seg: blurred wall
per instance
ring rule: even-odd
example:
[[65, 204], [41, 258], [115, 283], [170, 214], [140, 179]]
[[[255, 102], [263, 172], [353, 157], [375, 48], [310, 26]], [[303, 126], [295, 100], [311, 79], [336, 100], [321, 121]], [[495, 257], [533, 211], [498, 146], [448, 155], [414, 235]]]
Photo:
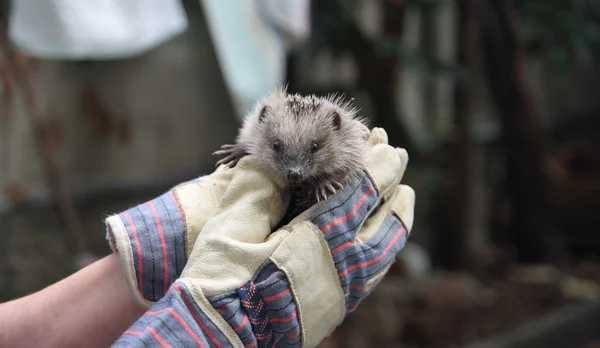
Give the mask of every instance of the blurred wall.
[[[144, 55], [131, 60], [76, 63], [57, 61], [40, 61], [37, 70], [37, 91], [42, 104], [51, 117], [59, 122], [64, 141], [57, 154], [57, 159], [71, 192], [135, 185], [163, 184], [175, 177], [199, 175], [214, 168], [215, 159], [211, 154], [224, 142], [233, 141], [237, 126], [199, 3], [195, 1], [184, 1], [190, 22], [188, 31], [183, 35]], [[24, 189], [29, 196], [42, 197], [47, 195], [45, 179], [22, 94], [17, 91], [9, 121], [0, 131], [0, 188], [10, 184]], [[129, 125], [129, 135], [122, 138], [115, 132], [102, 137], [95, 131], [88, 112], [82, 106], [85, 85], [92, 86], [97, 92], [99, 103], [116, 123]]]

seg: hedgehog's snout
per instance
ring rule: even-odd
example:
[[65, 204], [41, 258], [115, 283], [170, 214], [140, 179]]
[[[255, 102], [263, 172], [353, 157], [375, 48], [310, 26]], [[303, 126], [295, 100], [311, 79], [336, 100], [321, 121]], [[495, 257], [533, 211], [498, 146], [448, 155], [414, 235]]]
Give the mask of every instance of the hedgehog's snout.
[[288, 168], [287, 175], [288, 181], [292, 184], [296, 184], [301, 182], [302, 180], [302, 172], [297, 168], [290, 168], [289, 170]]

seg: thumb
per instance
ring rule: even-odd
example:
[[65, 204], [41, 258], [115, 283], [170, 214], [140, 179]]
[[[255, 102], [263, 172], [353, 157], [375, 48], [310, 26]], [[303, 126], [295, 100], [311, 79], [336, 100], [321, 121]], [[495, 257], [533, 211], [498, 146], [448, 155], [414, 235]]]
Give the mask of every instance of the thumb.
[[258, 157], [254, 156], [246, 156], [240, 160], [234, 169], [230, 182], [224, 193], [222, 198], [213, 215], [206, 223], [200, 234], [208, 237], [213, 234], [217, 234], [221, 237], [247, 243], [263, 243], [272, 230], [282, 219], [289, 203], [290, 195], [286, 181], [269, 167], [262, 165]]
[[409, 186], [405, 185], [399, 185], [397, 189], [397, 193], [392, 204], [392, 210], [398, 217], [402, 221], [409, 234], [412, 229], [414, 220], [414, 216], [415, 202], [416, 198], [414, 189]]

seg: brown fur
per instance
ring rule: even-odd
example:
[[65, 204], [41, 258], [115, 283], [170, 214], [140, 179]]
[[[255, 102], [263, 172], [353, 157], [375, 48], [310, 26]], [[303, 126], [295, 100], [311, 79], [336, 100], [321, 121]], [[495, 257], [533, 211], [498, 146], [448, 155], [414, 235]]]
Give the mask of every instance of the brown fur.
[[[224, 145], [216, 154], [223, 157], [217, 164], [226, 164], [234, 167], [242, 156], [250, 154], [256, 155], [264, 164], [273, 168], [284, 178], [288, 179], [292, 187], [300, 190], [304, 198], [301, 204], [303, 208], [309, 206], [342, 188], [364, 168], [365, 139], [363, 135], [366, 129], [366, 125], [363, 119], [358, 117], [357, 110], [339, 97], [334, 95], [323, 98], [312, 96], [289, 95], [282, 89], [278, 89], [257, 103], [253, 111], [248, 114], [238, 135], [236, 145]], [[290, 171], [302, 176], [300, 180], [295, 180]]]

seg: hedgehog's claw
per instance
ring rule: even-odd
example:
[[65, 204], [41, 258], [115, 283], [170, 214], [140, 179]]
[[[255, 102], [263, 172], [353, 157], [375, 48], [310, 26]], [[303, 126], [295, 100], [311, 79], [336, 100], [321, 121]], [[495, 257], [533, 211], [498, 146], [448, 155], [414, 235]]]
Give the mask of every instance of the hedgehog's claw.
[[[235, 154], [231, 154], [226, 157], [218, 161], [216, 165], [218, 166], [222, 164], [229, 165], [235, 160], [236, 160]], [[232, 166], [233, 168], [233, 165]]]
[[330, 180], [319, 184], [316, 188], [315, 191], [317, 202], [319, 202], [322, 200], [327, 200], [328, 194], [332, 195], [336, 194], [339, 190], [343, 189], [343, 185], [335, 180]]
[[325, 185], [324, 187], [323, 185], [320, 189], [320, 194], [322, 195], [323, 199], [323, 200], [327, 200], [328, 196], [327, 198], [327, 193]]
[[221, 146], [220, 150], [214, 152], [213, 155], [218, 155], [216, 156], [222, 157], [216, 164], [217, 167], [221, 165], [227, 165], [232, 168], [236, 166], [240, 159], [248, 154], [243, 148], [237, 145], [231, 145], [227, 144], [222, 146]]
[[337, 181], [334, 180], [333, 182], [332, 180], [332, 184], [339, 190], [341, 190], [345, 187], [342, 184]]

